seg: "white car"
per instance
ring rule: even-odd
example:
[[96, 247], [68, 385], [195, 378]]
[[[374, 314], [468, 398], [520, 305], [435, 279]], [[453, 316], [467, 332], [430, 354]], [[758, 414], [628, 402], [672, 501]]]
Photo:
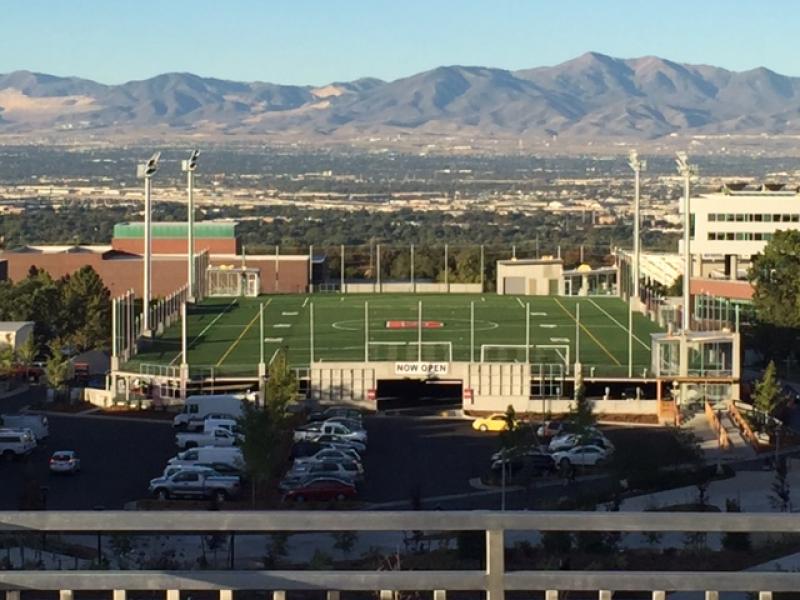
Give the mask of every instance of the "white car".
[[295, 458], [294, 463], [296, 465], [311, 462], [316, 462], [326, 460], [337, 462], [349, 462], [354, 461], [360, 464], [360, 456], [352, 450], [346, 450], [330, 448], [320, 450], [313, 455]]
[[76, 452], [69, 450], [55, 451], [49, 461], [49, 470], [54, 473], [67, 473], [74, 474], [79, 472], [81, 468], [81, 462]]
[[594, 445], [579, 445], [565, 451], [558, 452], [551, 454], [556, 465], [560, 467], [579, 466], [595, 466], [604, 462], [608, 459], [608, 453], [601, 447]]
[[595, 445], [605, 449], [608, 453], [612, 453], [615, 449], [612, 443], [605, 436], [598, 432], [591, 432], [581, 435], [573, 433], [558, 436], [553, 438], [548, 447], [550, 452], [559, 452], [568, 450], [579, 445]]

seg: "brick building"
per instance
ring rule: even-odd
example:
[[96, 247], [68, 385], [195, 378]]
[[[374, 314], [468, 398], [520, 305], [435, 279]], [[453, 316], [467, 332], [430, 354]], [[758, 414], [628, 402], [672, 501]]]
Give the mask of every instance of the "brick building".
[[[81, 245], [69, 246], [29, 246], [0, 252], [0, 266], [4, 260], [7, 264], [8, 278], [13, 281], [24, 279], [32, 267], [45, 270], [56, 279], [72, 273], [87, 265], [96, 270], [114, 297], [132, 288], [139, 298], [143, 293], [143, 225], [126, 223], [115, 225], [115, 236], [110, 245], [96, 246]], [[240, 242], [235, 232], [236, 224], [231, 222], [200, 222], [195, 227], [196, 251], [209, 250], [209, 264], [216, 266], [226, 265], [241, 266], [245, 262], [247, 267], [259, 269], [261, 293], [301, 293], [307, 291], [309, 275], [309, 260], [307, 255], [255, 255], [243, 257], [240, 252]], [[187, 282], [186, 223], [153, 223], [152, 292], [155, 297], [168, 295]]]

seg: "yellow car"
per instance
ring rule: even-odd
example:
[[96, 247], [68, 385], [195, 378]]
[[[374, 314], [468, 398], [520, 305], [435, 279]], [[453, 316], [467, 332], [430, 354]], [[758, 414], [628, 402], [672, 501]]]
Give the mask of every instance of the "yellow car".
[[504, 413], [496, 413], [488, 416], [475, 419], [472, 424], [472, 428], [475, 430], [484, 432], [488, 431], [499, 432], [508, 430], [508, 424], [506, 416]]

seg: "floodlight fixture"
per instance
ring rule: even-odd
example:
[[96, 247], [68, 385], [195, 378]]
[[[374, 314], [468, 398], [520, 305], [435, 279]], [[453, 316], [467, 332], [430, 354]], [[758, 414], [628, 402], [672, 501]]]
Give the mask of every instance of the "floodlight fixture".
[[156, 152], [144, 163], [137, 165], [137, 176], [140, 178], [145, 178], [152, 177], [157, 172], [159, 159], [160, 159], [160, 152]]
[[690, 284], [692, 273], [691, 234], [691, 226], [690, 191], [691, 177], [697, 175], [698, 171], [696, 166], [689, 164], [687, 152], [680, 151], [675, 154], [678, 173], [684, 178], [683, 219], [683, 247], [684, 261], [683, 284], [683, 305], [682, 326], [684, 333], [688, 333], [691, 328], [690, 293]]
[[192, 151], [188, 159], [181, 162], [182, 171], [187, 172], [191, 172], [195, 170], [197, 165], [197, 160], [199, 156], [200, 151], [196, 149]]

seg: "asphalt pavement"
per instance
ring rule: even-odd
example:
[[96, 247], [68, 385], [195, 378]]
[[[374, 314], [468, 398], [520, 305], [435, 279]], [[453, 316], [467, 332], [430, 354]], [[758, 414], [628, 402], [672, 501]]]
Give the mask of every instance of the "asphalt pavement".
[[[122, 509], [127, 501], [146, 497], [149, 480], [162, 472], [167, 459], [175, 455], [174, 434], [169, 423], [127, 420], [112, 418], [49, 414], [50, 437], [27, 458], [7, 463], [0, 463], [0, 510], [18, 510], [21, 495], [31, 480], [46, 489], [46, 508], [55, 510]], [[76, 450], [81, 458], [82, 471], [75, 475], [50, 474], [48, 466], [49, 457], [55, 450]]]

